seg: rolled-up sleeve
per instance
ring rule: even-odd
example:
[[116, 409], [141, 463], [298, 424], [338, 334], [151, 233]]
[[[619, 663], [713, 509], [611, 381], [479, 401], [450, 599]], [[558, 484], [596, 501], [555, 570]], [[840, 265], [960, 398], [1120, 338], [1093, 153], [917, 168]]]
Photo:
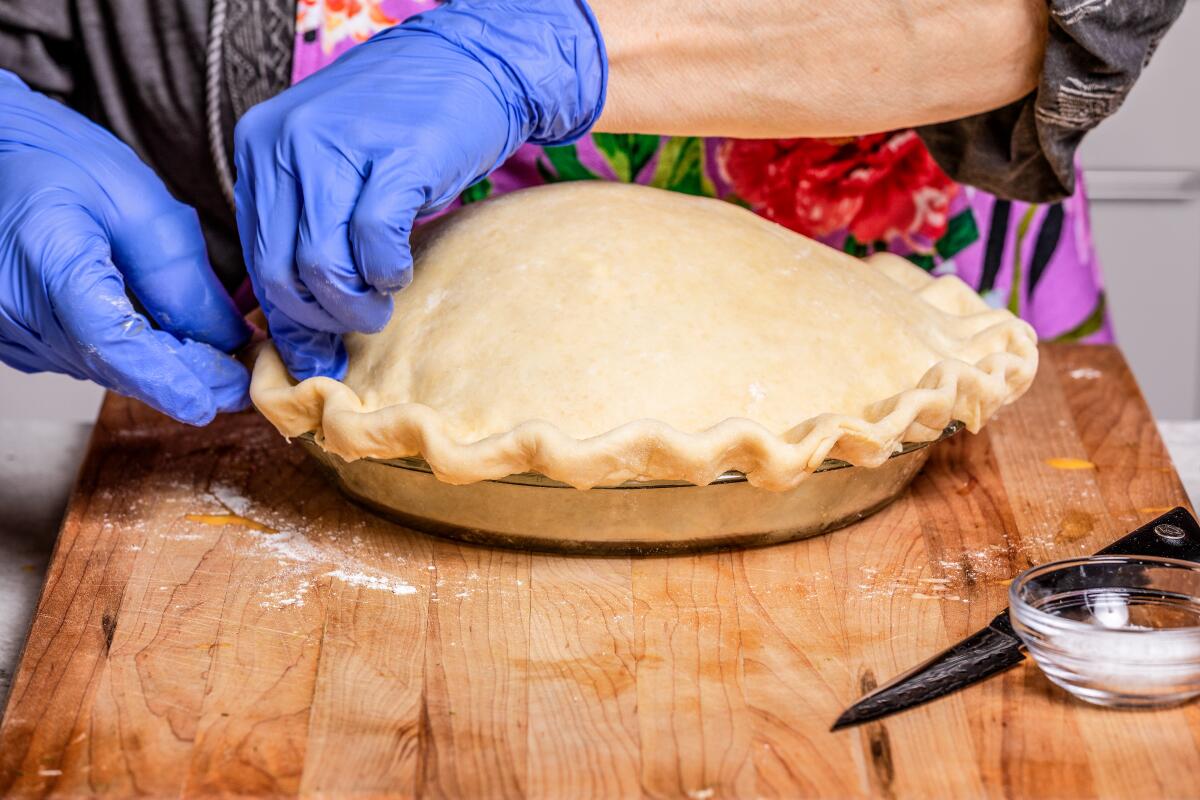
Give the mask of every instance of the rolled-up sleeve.
[[1074, 155], [1084, 135], [1119, 108], [1150, 59], [1165, 33], [1181, 12], [1186, 0], [1049, 0], [1049, 34], [1038, 88], [1025, 98], [994, 111], [917, 129], [935, 159], [952, 178], [1007, 198], [1035, 202], [1059, 200], [1075, 191]]
[[33, 88], [61, 99], [67, 99], [75, 89], [73, 70], [78, 50], [73, 45], [72, 18], [67, 0], [0, 0], [0, 68], [14, 72]]

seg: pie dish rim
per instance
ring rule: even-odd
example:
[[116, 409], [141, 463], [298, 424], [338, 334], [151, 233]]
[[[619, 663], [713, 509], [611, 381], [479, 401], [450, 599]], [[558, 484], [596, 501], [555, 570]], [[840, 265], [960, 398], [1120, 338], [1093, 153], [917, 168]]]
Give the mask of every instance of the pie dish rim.
[[[537, 472], [521, 472], [497, 478], [485, 478], [482, 482], [492, 482], [540, 488], [573, 489], [570, 484], [555, 480]], [[436, 476], [436, 471], [421, 456], [410, 456], [386, 458], [365, 456], [359, 460], [394, 468]], [[596, 490], [633, 490], [693, 487], [699, 485], [681, 480], [628, 480], [619, 484], [597, 485], [589, 488]], [[964, 423], [958, 420], [951, 420], [936, 439], [920, 442], [904, 442], [887, 459], [902, 456], [944, 441], [965, 429]], [[746, 474], [736, 470], [727, 470], [705, 485], [709, 486], [739, 484], [749, 482]], [[870, 469], [839, 459], [828, 458], [810, 474], [817, 474], [844, 469]], [[313, 430], [291, 438], [317, 447], [321, 446]]]

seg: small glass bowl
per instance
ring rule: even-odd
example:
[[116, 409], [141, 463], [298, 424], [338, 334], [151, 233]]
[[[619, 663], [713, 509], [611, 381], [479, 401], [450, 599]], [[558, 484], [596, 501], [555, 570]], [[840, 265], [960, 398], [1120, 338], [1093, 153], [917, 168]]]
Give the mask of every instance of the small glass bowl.
[[1096, 704], [1121, 707], [1152, 707], [1180, 703], [1200, 695], [1200, 564], [1176, 559], [1138, 556], [1098, 556], [1057, 561], [1026, 570], [1012, 582], [1009, 593], [1012, 624], [1031, 656], [1050, 680], [1080, 699]]

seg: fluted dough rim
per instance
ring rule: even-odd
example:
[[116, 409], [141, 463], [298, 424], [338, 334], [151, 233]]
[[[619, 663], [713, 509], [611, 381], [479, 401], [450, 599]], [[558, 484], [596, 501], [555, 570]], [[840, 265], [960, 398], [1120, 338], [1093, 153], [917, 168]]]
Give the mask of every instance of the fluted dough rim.
[[437, 409], [411, 402], [371, 410], [349, 386], [326, 377], [293, 382], [271, 342], [265, 342], [257, 357], [251, 383], [251, 397], [258, 410], [288, 438], [312, 431], [321, 447], [345, 459], [422, 456], [438, 478], [453, 485], [500, 478], [523, 472], [535, 472], [581, 489], [633, 480], [682, 480], [705, 485], [728, 470], [742, 471], [753, 485], [776, 492], [792, 488], [830, 457], [866, 467], [879, 466], [905, 443], [933, 441], [955, 419], [975, 434], [998, 408], [1017, 399], [1031, 385], [1038, 363], [1037, 337], [1029, 325], [1003, 310], [990, 308], [955, 277], [923, 278], [921, 287], [911, 286], [925, 302], [961, 318], [976, 318], [986, 324], [965, 343], [962, 352], [988, 352], [973, 362], [950, 357], [932, 366], [915, 387], [869, 405], [863, 417], [823, 414], [801, 421], [781, 436], [746, 418], [731, 417], [701, 432], [684, 432], [656, 419], [634, 420], [594, 437], [579, 439], [543, 420], [531, 420], [477, 441], [458, 441]]

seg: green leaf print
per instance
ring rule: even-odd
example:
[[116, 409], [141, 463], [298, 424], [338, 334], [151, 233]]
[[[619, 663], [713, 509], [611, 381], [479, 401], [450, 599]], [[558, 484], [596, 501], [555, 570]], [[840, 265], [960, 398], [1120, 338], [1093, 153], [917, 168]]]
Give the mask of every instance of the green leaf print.
[[1078, 341], [1098, 331], [1103, 325], [1105, 319], [1106, 297], [1103, 291], [1099, 296], [1097, 304], [1090, 314], [1079, 324], [1067, 331], [1053, 338], [1053, 342], [1067, 342]]
[[869, 252], [868, 246], [858, 241], [853, 234], [848, 234], [844, 243], [843, 248], [844, 252], [860, 258], [865, 257]]
[[935, 245], [937, 253], [945, 260], [955, 255], [980, 238], [980, 234], [972, 210], [968, 208], [950, 219], [948, 223], [946, 232], [939, 238]]
[[1023, 268], [1021, 257], [1021, 252], [1024, 238], [1027, 234], [1038, 206], [1033, 203], [1024, 213], [1019, 222], [1014, 243], [1012, 271], [1007, 307], [1009, 311], [1018, 316], [1020, 315], [1021, 283]]
[[754, 210], [754, 206], [749, 202], [731, 191], [725, 195], [722, 199], [727, 202], [737, 205], [748, 210]]
[[909, 261], [926, 271], [932, 271], [935, 266], [934, 258], [930, 254], [916, 253], [911, 253], [905, 256]]
[[470, 186], [460, 194], [461, 203], [465, 205], [485, 199], [490, 195], [493, 187], [490, 181], [486, 177], [480, 181]]
[[659, 146], [660, 138], [655, 135], [596, 133], [591, 135], [595, 146], [605, 157], [619, 181], [632, 182], [636, 180], [640, 172], [652, 158]]
[[669, 137], [660, 152], [659, 160], [650, 184], [656, 187], [688, 194], [704, 196], [716, 196], [715, 187], [705, 172], [705, 158], [704, 139], [697, 137]]
[[564, 181], [587, 180], [599, 178], [580, 162], [576, 149], [574, 145], [563, 145], [543, 147], [543, 154], [549, 162], [548, 167], [540, 158], [537, 162], [537, 168], [543, 179], [548, 183]]

